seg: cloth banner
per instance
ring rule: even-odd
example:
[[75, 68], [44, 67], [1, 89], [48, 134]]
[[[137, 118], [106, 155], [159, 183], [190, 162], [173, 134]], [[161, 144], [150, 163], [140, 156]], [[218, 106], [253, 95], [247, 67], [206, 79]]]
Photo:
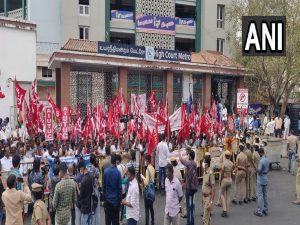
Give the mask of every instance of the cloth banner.
[[177, 17], [175, 18], [176, 22], [176, 26], [182, 26], [192, 28], [196, 27], [195, 26], [195, 20], [192, 18], [181, 18]]
[[53, 139], [53, 111], [52, 107], [47, 107], [45, 111], [45, 140], [48, 141], [52, 141]]
[[133, 21], [133, 12], [120, 10], [111, 10], [111, 19], [114, 20], [118, 20]]
[[68, 125], [69, 111], [68, 107], [64, 107], [62, 111], [62, 127], [61, 125], [62, 131], [62, 140], [68, 140]]
[[167, 17], [156, 16], [144, 15], [141, 14], [136, 17], [136, 28], [137, 32], [154, 33], [164, 34], [171, 35], [175, 35], [175, 18]]

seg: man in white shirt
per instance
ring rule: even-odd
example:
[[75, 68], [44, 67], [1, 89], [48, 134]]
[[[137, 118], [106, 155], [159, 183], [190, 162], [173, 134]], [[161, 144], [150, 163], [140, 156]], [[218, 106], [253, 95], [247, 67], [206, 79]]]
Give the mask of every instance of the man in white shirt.
[[7, 145], [5, 148], [5, 151], [4, 156], [1, 160], [1, 172], [5, 174], [4, 176], [7, 175], [8, 177], [8, 174], [11, 170], [13, 168], [12, 163], [12, 157], [10, 157], [10, 149]]
[[164, 218], [164, 225], [179, 225], [180, 201], [181, 202], [183, 195], [182, 186], [180, 182], [177, 177], [174, 176], [174, 170], [172, 165], [168, 164], [166, 167], [167, 173], [167, 178], [165, 179], [166, 195], [165, 215]]
[[139, 219], [140, 210], [139, 203], [139, 188], [138, 183], [135, 177], [135, 168], [133, 167], [129, 167], [128, 169], [128, 173], [129, 185], [128, 192], [126, 197], [127, 198], [122, 200], [122, 204], [126, 206], [126, 213], [127, 225], [137, 225], [137, 223]]
[[105, 146], [106, 148], [105, 144], [104, 139], [100, 139], [99, 142], [99, 146], [97, 151], [97, 155], [101, 156], [105, 156]]
[[118, 145], [118, 140], [117, 137], [114, 141], [114, 143], [110, 146], [111, 152], [112, 153], [116, 153], [120, 151], [120, 149]]
[[[167, 157], [169, 152], [168, 146], [165, 140], [165, 135], [163, 134], [161, 134], [161, 140], [158, 144], [157, 146], [157, 150], [159, 169], [159, 192], [161, 193], [162, 188], [162, 184], [164, 181], [166, 177], [166, 167], [168, 163], [167, 161]], [[164, 194], [163, 192], [162, 194]]]
[[290, 127], [291, 121], [288, 115], [287, 114], [284, 120], [284, 135], [283, 139], [287, 139], [288, 135], [289, 137]]
[[8, 137], [9, 139], [8, 131], [7, 133], [6, 128], [4, 125], [0, 131], [0, 140], [2, 140], [6, 141], [7, 139]]

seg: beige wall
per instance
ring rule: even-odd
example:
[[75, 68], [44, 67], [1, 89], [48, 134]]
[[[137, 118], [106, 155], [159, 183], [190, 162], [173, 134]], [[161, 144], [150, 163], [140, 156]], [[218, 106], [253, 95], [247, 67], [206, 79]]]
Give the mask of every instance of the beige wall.
[[227, 21], [225, 21], [225, 28], [223, 29], [217, 28], [217, 4], [221, 4], [225, 5], [225, 14], [226, 16], [226, 12], [230, 6], [230, 4], [231, 0], [202, 0], [201, 11], [202, 11], [202, 15], [201, 17], [202, 21], [201, 25], [202, 27], [202, 31], [201, 35], [202, 43], [201, 42], [202, 49], [208, 50], [212, 50], [216, 51], [217, 49], [217, 38], [221, 38], [225, 39], [225, 42], [224, 55], [229, 56], [230, 56], [230, 47], [227, 38], [227, 30], [231, 28], [230, 27]]
[[61, 3], [61, 24], [62, 46], [71, 38], [79, 38], [79, 26], [89, 26], [89, 39], [94, 41], [103, 40], [105, 39], [105, 0], [94, 0], [90, 1], [89, 16], [83, 16], [79, 14], [79, 6], [78, 1], [70, 0], [62, 0]]

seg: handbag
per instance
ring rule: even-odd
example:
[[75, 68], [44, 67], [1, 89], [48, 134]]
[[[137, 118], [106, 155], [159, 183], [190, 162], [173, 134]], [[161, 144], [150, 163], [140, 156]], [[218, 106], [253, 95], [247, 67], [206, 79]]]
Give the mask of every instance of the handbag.
[[149, 182], [146, 188], [145, 189], [145, 195], [146, 199], [153, 203], [155, 200], [155, 186], [151, 176], [150, 173], [149, 169], [147, 169], [147, 170], [149, 177]]

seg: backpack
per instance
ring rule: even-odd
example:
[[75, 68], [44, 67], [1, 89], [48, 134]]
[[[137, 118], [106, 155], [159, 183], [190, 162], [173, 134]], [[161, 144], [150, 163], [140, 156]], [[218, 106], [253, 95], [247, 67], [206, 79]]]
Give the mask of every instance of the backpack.
[[150, 173], [149, 169], [147, 169], [147, 170], [149, 177], [149, 182], [146, 188], [145, 189], [145, 195], [146, 199], [153, 203], [155, 200], [155, 186]]

